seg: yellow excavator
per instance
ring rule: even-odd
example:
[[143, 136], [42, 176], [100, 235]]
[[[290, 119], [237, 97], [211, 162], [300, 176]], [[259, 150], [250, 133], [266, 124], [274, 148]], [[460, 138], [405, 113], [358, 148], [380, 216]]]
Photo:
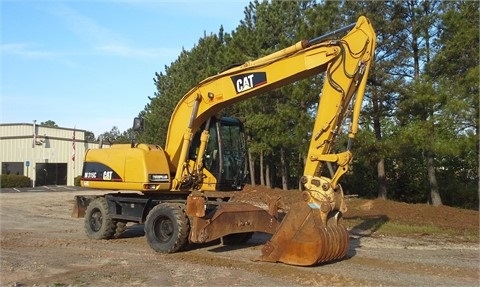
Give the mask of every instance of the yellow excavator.
[[[182, 97], [171, 116], [165, 147], [149, 144], [117, 144], [108, 148], [88, 150], [85, 155], [81, 183], [83, 187], [111, 191], [100, 196], [76, 196], [72, 217], [85, 217], [85, 230], [88, 237], [94, 239], [108, 239], [116, 237], [131, 222], [143, 224], [148, 244], [157, 252], [170, 253], [179, 251], [188, 244], [209, 242], [222, 238], [226, 242], [245, 242], [255, 231], [273, 235], [262, 248], [262, 253], [256, 260], [270, 262], [281, 262], [292, 265], [309, 266], [344, 258], [349, 248], [349, 237], [347, 229], [342, 223], [342, 214], [347, 210], [339, 180], [349, 169], [352, 159], [349, 142], [357, 134], [359, 115], [376, 44], [376, 36], [370, 21], [362, 16], [355, 23], [311, 40], [305, 40], [256, 60], [246, 62], [202, 81]], [[324, 84], [320, 96], [303, 175], [300, 180], [302, 188], [302, 200], [294, 204], [282, 216], [277, 198], [263, 206], [247, 200], [234, 200], [236, 194], [241, 193], [246, 175], [246, 141], [241, 120], [217, 116], [221, 110], [237, 102], [324, 72]], [[344, 152], [332, 154], [332, 146], [347, 117], [351, 118], [348, 132], [349, 144]], [[329, 176], [323, 176], [322, 166], [336, 167]], [[134, 129], [143, 129], [143, 119], [135, 118]]]

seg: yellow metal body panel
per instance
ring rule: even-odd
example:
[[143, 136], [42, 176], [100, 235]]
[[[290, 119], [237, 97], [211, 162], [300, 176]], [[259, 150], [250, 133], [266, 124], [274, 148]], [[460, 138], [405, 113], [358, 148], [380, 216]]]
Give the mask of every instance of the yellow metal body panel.
[[[159, 191], [157, 190], [165, 191], [170, 190], [170, 172], [166, 155], [164, 151], [159, 147], [154, 145], [140, 144], [134, 147], [129, 144], [117, 144], [105, 149], [92, 149], [87, 151], [85, 155], [85, 164], [82, 179], [82, 186], [93, 188], [110, 189], [140, 190]], [[152, 181], [148, 176], [153, 175], [161, 176], [162, 181]], [[107, 173], [111, 171], [119, 177], [102, 176], [99, 172]], [[154, 184], [156, 189], [146, 189], [145, 184]]]

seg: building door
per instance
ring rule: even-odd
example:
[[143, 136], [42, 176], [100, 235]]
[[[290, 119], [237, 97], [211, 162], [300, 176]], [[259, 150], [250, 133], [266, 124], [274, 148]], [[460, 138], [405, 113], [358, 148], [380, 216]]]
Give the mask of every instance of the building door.
[[36, 163], [36, 177], [35, 186], [50, 185], [67, 185], [67, 163]]

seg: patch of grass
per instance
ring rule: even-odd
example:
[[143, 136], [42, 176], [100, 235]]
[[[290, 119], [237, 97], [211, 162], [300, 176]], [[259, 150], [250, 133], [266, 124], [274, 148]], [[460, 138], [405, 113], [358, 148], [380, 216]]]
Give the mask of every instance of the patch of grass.
[[433, 225], [410, 225], [401, 223], [389, 222], [385, 222], [378, 230], [379, 233], [385, 234], [401, 236], [401, 235], [424, 234], [445, 234], [445, 230]]
[[363, 217], [352, 217], [354, 218], [345, 219], [346, 225], [348, 227], [360, 230], [367, 230], [372, 232], [376, 232], [379, 229], [386, 223], [388, 222], [388, 218], [385, 216], [371, 216], [365, 217], [367, 216]]
[[365, 218], [357, 218], [345, 220], [345, 225], [350, 228], [365, 230], [385, 235], [399, 236], [424, 235], [437, 235], [450, 237], [460, 239], [458, 240], [469, 242], [479, 242], [479, 235], [477, 232], [468, 230], [462, 230], [442, 228], [431, 224], [421, 225], [415, 225], [396, 222], [393, 222], [381, 217]]
[[450, 238], [468, 242], [479, 242], [479, 234], [473, 231], [452, 229], [448, 228], [441, 228], [437, 226], [433, 225], [410, 225], [399, 223], [387, 222], [379, 228], [378, 232], [387, 235], [401, 236], [412, 235], [436, 235], [450, 237]]

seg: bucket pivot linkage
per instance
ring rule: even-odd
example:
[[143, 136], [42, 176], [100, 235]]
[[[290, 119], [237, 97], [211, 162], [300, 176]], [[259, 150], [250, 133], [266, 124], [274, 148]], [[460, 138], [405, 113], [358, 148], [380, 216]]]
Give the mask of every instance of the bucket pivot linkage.
[[341, 259], [346, 256], [349, 246], [349, 235], [347, 229], [342, 223], [342, 213], [346, 212], [346, 207], [343, 198], [343, 192], [340, 185], [333, 189], [327, 179], [320, 178], [323, 183], [319, 185], [318, 189], [314, 188], [304, 191], [303, 196], [304, 201], [293, 204], [287, 214], [270, 240], [266, 243], [262, 249], [262, 254], [256, 261], [277, 262], [281, 262], [292, 265], [309, 266]]

